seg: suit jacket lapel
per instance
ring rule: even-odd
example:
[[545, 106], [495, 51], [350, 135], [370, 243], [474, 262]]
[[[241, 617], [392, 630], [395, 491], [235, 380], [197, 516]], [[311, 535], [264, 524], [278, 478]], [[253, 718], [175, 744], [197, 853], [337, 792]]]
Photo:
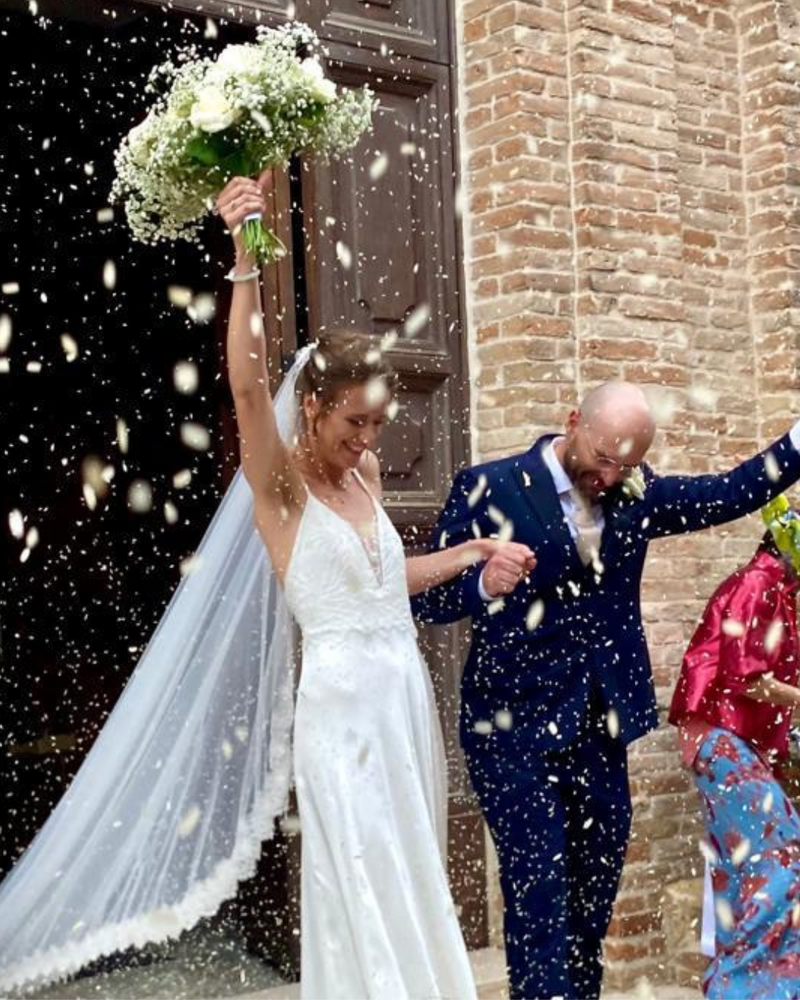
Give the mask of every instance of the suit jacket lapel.
[[521, 455], [514, 469], [514, 474], [519, 484], [522, 496], [538, 520], [547, 536], [556, 542], [560, 551], [570, 554], [570, 561], [576, 563], [576, 572], [584, 569], [565, 519], [552, 476], [543, 459], [542, 453], [556, 435], [541, 437], [529, 451]]

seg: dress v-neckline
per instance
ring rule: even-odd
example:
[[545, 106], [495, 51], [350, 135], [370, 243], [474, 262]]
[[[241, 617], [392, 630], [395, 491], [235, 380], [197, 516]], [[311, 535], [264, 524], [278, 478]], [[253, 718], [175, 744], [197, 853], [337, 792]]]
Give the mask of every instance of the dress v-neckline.
[[354, 477], [361, 488], [367, 495], [371, 503], [373, 510], [372, 524], [374, 529], [372, 536], [374, 540], [377, 559], [377, 564], [370, 555], [365, 538], [358, 529], [354, 522], [338, 513], [322, 500], [316, 496], [304, 480], [308, 497], [339, 521], [347, 525], [355, 536], [378, 586], [382, 587], [384, 581], [380, 523], [380, 511], [378, 502], [357, 471], [353, 470]]

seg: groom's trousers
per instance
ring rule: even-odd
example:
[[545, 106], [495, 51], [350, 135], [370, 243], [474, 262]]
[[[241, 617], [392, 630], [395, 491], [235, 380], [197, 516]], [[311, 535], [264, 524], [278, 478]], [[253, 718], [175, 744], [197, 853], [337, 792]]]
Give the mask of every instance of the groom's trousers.
[[609, 736], [602, 713], [590, 708], [578, 739], [567, 747], [551, 752], [519, 748], [507, 733], [484, 734], [461, 732], [471, 778], [497, 849], [504, 902], [504, 932], [512, 1000], [543, 1000], [554, 997], [585, 1000], [599, 997], [602, 978], [602, 942], [608, 926], [624, 860], [631, 820], [626, 750], [622, 742]]

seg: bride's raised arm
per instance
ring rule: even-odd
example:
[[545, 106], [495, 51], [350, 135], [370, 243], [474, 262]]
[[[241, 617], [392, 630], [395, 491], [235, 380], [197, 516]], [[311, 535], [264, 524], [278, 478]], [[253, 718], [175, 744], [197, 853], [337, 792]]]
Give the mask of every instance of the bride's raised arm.
[[286, 518], [303, 505], [305, 493], [300, 475], [293, 467], [288, 450], [280, 437], [269, 389], [258, 266], [245, 250], [241, 237], [242, 224], [250, 213], [266, 213], [266, 195], [272, 188], [272, 172], [267, 170], [258, 180], [241, 177], [232, 179], [219, 196], [217, 207], [232, 237], [236, 252], [236, 261], [229, 276], [234, 285], [228, 326], [227, 347], [229, 381], [234, 402], [239, 433], [242, 470], [254, 494], [256, 520], [261, 533], [269, 547], [275, 542], [274, 535], [285, 528]]

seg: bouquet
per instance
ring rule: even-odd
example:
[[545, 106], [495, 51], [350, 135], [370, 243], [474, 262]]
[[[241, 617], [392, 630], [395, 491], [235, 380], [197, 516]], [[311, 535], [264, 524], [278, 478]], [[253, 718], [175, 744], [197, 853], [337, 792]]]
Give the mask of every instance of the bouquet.
[[[123, 203], [134, 238], [146, 243], [182, 238], [196, 243], [204, 216], [213, 206], [213, 199], [233, 176], [254, 176], [266, 168], [285, 166], [293, 152], [311, 152], [333, 157], [352, 148], [370, 124], [374, 98], [368, 88], [338, 92], [335, 83], [326, 77], [316, 53], [320, 45], [313, 30], [294, 21], [278, 29], [258, 28], [257, 42], [229, 45], [215, 58], [201, 57], [191, 47], [179, 53], [177, 66], [170, 60], [151, 71], [146, 91], [159, 95], [146, 117], [124, 137], [115, 155], [116, 177], [110, 194], [113, 202]], [[242, 234], [244, 244], [261, 266], [284, 254], [285, 247], [259, 216], [246, 219]]]

